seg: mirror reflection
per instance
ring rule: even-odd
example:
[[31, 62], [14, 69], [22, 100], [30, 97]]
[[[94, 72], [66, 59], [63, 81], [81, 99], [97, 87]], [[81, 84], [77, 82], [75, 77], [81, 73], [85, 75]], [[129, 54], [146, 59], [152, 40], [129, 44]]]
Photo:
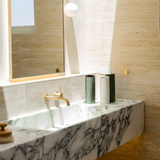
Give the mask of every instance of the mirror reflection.
[[12, 42], [12, 78], [20, 78], [36, 76], [43, 75], [52, 74], [60, 72], [64, 72], [64, 62], [63, 45], [64, 41], [63, 28], [63, 2], [60, 0], [11, 0], [11, 20]]

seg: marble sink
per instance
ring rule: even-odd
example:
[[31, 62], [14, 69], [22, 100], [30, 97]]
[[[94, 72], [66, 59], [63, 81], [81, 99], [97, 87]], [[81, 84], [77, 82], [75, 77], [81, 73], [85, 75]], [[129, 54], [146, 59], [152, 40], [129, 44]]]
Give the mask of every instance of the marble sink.
[[139, 100], [131, 100], [117, 99], [115, 103], [113, 103], [106, 105], [101, 105], [100, 103], [92, 104], [86, 104], [82, 102], [77, 103], [70, 106], [63, 106], [58, 108], [54, 108], [48, 111], [43, 112], [28, 116], [5, 121], [8, 125], [8, 128], [12, 130], [15, 142], [11, 144], [0, 144], [0, 160], [24, 160], [28, 159], [33, 160], [80, 160], [94, 160], [112, 150], [140, 135], [144, 132], [144, 102]]

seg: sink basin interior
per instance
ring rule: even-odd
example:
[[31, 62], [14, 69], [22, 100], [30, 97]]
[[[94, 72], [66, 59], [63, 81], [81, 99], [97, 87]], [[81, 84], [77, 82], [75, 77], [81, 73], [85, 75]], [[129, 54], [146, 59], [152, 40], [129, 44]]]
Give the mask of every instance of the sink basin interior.
[[61, 121], [59, 113], [59, 109], [53, 109], [51, 110], [45, 111], [41, 113], [34, 114], [29, 116], [24, 117], [11, 120], [5, 121], [5, 123], [7, 123], [9, 125], [23, 127], [38, 129], [47, 129], [52, 128], [57, 125], [60, 125], [61, 123]]
[[[98, 103], [92, 104], [85, 104], [84, 102], [73, 104], [70, 106], [65, 106], [51, 109], [51, 110], [46, 111], [28, 116], [11, 120], [6, 121], [7, 124], [9, 125], [23, 127], [38, 129], [51, 130], [53, 131], [57, 129], [65, 128], [69, 126], [71, 126], [75, 124], [80, 123], [89, 119], [91, 119], [95, 117], [115, 111], [125, 107], [125, 106], [133, 104], [133, 100], [132, 103], [129, 100], [125, 105], [123, 101], [121, 102], [120, 100], [116, 100], [116, 102], [115, 103], [107, 104], [102, 104]], [[136, 100], [135, 103], [137, 102]]]
[[66, 106], [52, 109], [41, 113], [39, 113], [24, 117], [6, 121], [7, 124], [9, 125], [23, 127], [31, 128], [40, 129], [54, 130], [54, 128], [64, 128], [71, 125], [82, 122], [88, 119], [92, 118], [96, 116], [99, 116], [108, 112], [109, 112], [108, 105], [99, 105], [95, 104], [93, 105], [89, 105], [84, 103], [80, 103], [78, 104], [74, 104], [70, 106]]

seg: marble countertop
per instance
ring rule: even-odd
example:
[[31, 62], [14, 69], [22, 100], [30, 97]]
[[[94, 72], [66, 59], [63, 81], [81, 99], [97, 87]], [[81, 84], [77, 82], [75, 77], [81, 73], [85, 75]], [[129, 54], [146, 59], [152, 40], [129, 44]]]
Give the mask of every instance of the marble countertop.
[[0, 144], [0, 151], [6, 150], [13, 147], [17, 146], [36, 139], [47, 135], [53, 133], [52, 131], [44, 130], [40, 130], [31, 128], [21, 127], [13, 126], [9, 126], [6, 128], [12, 130], [12, 134], [14, 138], [14, 143], [2, 144]]
[[[12, 130], [13, 134], [15, 140], [14, 143], [4, 144], [0, 144], [0, 157], [3, 157], [3, 160], [13, 159], [18, 160], [15, 158], [23, 153], [24, 160], [26, 155], [30, 155], [27, 149], [32, 150], [36, 145], [41, 146], [43, 143], [43, 149], [40, 150], [36, 147], [37, 152], [38, 156], [37, 160], [42, 158], [46, 160], [48, 156], [51, 156], [51, 151], [52, 149], [52, 155], [54, 158], [56, 154], [55, 160], [63, 160], [66, 155], [64, 154], [70, 153], [70, 158], [74, 160], [75, 156], [79, 156], [85, 160], [85, 155], [89, 155], [92, 157], [87, 160], [93, 160], [123, 144], [141, 134], [144, 132], [144, 102], [139, 100], [131, 100], [117, 99], [116, 102], [104, 105], [99, 103], [91, 104], [86, 104], [82, 101], [76, 109], [76, 104], [69, 106], [61, 107], [61, 111], [63, 116], [63, 124], [55, 126], [51, 126], [50, 128], [43, 129], [14, 126], [9, 125], [8, 129]], [[96, 146], [101, 148], [103, 146], [103, 142], [98, 146], [95, 144], [103, 141], [108, 144], [107, 138], [108, 140], [107, 134], [110, 138], [107, 150], [105, 147], [104, 151], [100, 152], [97, 149], [95, 150]], [[93, 135], [96, 143], [92, 144], [93, 140], [84, 141], [80, 142], [79, 139], [84, 138], [86, 139], [89, 135]], [[81, 144], [82, 142], [91, 147], [86, 153], [80, 153], [84, 148], [84, 144]], [[12, 121], [8, 122], [12, 124], [16, 124], [19, 119]], [[59, 154], [60, 150], [63, 150], [62, 157]], [[97, 153], [98, 154], [93, 154], [93, 148]], [[72, 138], [77, 146], [73, 145]], [[65, 143], [66, 147], [59, 145]], [[56, 150], [57, 144], [60, 149]], [[104, 131], [105, 129], [105, 136], [102, 136]], [[66, 136], [68, 142], [64, 141]], [[76, 150], [73, 153], [73, 146]], [[8, 156], [7, 153], [10, 149], [10, 153]], [[68, 151], [64, 150], [67, 146]], [[33, 159], [37, 159], [33, 155]], [[38, 153], [41, 152], [41, 157]], [[72, 115], [76, 117], [74, 119]], [[72, 148], [72, 151], [69, 150]], [[66, 160], [70, 159], [65, 158]], [[52, 140], [50, 139], [52, 136]], [[25, 150], [21, 148], [25, 148]], [[83, 115], [83, 117], [80, 116]]]

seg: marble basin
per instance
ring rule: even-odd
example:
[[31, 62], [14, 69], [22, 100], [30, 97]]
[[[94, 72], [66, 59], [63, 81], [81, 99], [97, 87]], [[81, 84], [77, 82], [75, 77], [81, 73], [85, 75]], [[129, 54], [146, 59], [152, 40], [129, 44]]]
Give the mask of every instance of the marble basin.
[[[47, 111], [45, 111], [31, 115], [6, 121], [4, 122], [9, 125], [23, 127], [38, 129], [52, 130], [53, 131], [58, 129], [56, 128], [65, 128], [72, 125], [80, 123], [93, 118], [96, 117], [101, 116], [104, 114], [111, 113], [109, 112], [117, 111], [128, 106], [129, 105], [133, 105], [134, 101], [127, 100], [126, 99], [125, 104], [123, 100], [116, 100], [116, 102], [115, 103], [107, 104], [101, 104], [97, 102], [98, 103], [92, 104], [85, 104], [84, 102], [80, 102], [73, 104], [70, 106], [64, 106], [57, 108], [53, 108]], [[137, 101], [134, 102], [137, 103]]]
[[24, 117], [14, 119], [6, 121], [9, 125], [8, 128], [12, 130], [15, 142], [11, 144], [0, 145], [0, 159], [7, 160], [19, 160], [18, 156], [21, 157], [20, 160], [24, 160], [28, 159], [33, 160], [79, 160], [92, 160], [96, 159], [136, 137], [144, 133], [144, 102], [139, 100], [131, 100], [117, 99], [116, 102], [106, 105], [101, 105], [100, 103], [92, 104], [86, 104], [82, 102], [77, 103], [70, 106], [64, 106], [57, 108], [52, 108], [51, 110], [38, 113]]
[[67, 126], [69, 126], [83, 122], [90, 119], [104, 115], [117, 110], [117, 111], [126, 106], [129, 105], [129, 100], [125, 105], [123, 104], [117, 104], [120, 103], [120, 100], [117, 100], [115, 104], [114, 102], [114, 105], [110, 104], [98, 104], [100, 103], [92, 104], [86, 104], [82, 102], [83, 103], [75, 104], [70, 106], [62, 107], [60, 109], [60, 113], [62, 122], [61, 125], [58, 126], [58, 125], [54, 127], [65, 128]]

